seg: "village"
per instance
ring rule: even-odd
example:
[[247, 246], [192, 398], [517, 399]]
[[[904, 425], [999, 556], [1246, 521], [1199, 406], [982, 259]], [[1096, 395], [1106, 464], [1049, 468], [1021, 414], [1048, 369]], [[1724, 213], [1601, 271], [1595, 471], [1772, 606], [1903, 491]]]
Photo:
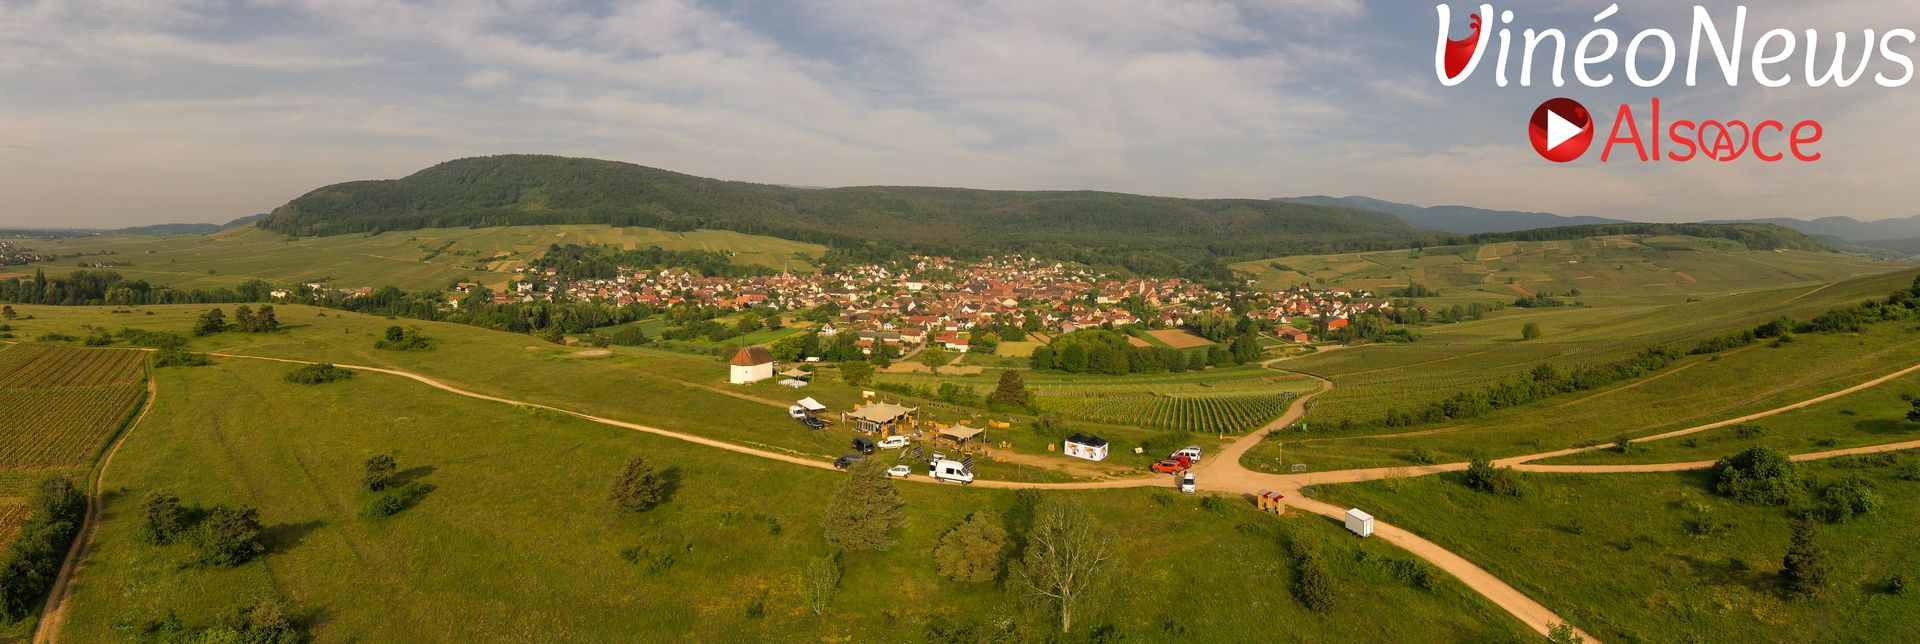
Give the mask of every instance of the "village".
[[[556, 269], [517, 269], [521, 277], [491, 299], [495, 304], [565, 301], [594, 302], [617, 306], [643, 304], [667, 307], [687, 303], [740, 311], [791, 312], [825, 308], [839, 313], [818, 330], [825, 337], [848, 331], [862, 334], [863, 350], [870, 353], [874, 341], [908, 350], [929, 343], [963, 354], [970, 349], [969, 332], [999, 324], [1018, 324], [1028, 333], [1064, 334], [1083, 329], [1124, 327], [1175, 328], [1195, 325], [1207, 312], [1244, 314], [1288, 341], [1308, 343], [1314, 334], [1340, 329], [1361, 313], [1389, 309], [1394, 305], [1370, 292], [1306, 286], [1261, 292], [1249, 280], [1246, 291], [1224, 292], [1187, 279], [1108, 275], [1065, 264], [1015, 256], [961, 262], [952, 258], [916, 256], [894, 265], [867, 264], [828, 273], [781, 273], [739, 278], [707, 277], [685, 270], [625, 270], [615, 279], [565, 280]], [[476, 284], [461, 284], [446, 298], [455, 307]]]

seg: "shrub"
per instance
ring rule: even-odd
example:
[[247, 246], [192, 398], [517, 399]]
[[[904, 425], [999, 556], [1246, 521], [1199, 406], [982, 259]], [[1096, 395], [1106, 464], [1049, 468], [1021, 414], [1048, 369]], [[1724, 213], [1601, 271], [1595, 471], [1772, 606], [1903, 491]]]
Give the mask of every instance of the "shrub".
[[1873, 514], [1882, 508], [1883, 502], [1870, 481], [1857, 475], [1850, 475], [1826, 487], [1821, 493], [1821, 508], [1828, 521], [1835, 523], [1842, 523], [1857, 517]]
[[189, 510], [181, 505], [178, 496], [155, 494], [148, 497], [143, 505], [144, 522], [141, 532], [141, 539], [149, 544], [162, 545], [172, 542], [191, 528], [194, 518]]
[[392, 476], [397, 468], [396, 460], [389, 454], [379, 454], [368, 458], [364, 465], [364, 472], [361, 481], [363, 487], [370, 491], [382, 491], [389, 485]]
[[1465, 483], [1472, 489], [1479, 491], [1502, 496], [1520, 497], [1525, 493], [1519, 484], [1518, 475], [1510, 468], [1497, 468], [1488, 460], [1476, 458], [1472, 460], [1465, 474]]
[[1717, 493], [1743, 502], [1764, 505], [1787, 505], [1804, 486], [1796, 465], [1785, 455], [1769, 448], [1756, 446], [1738, 454], [1720, 460], [1711, 468]]
[[314, 385], [349, 379], [355, 375], [351, 370], [339, 368], [331, 364], [323, 363], [303, 366], [291, 371], [285, 376], [285, 380], [292, 383]]
[[212, 364], [210, 357], [205, 354], [188, 352], [180, 349], [164, 349], [154, 353], [154, 366], [159, 368], [204, 366]]
[[1411, 451], [1407, 457], [1408, 462], [1418, 465], [1430, 465], [1435, 464], [1438, 460], [1432, 451], [1424, 447], [1416, 447]]
[[396, 487], [389, 487], [368, 501], [365, 510], [366, 515], [372, 517], [390, 517], [414, 506], [434, 489], [432, 485], [419, 482], [409, 482]]
[[1338, 593], [1331, 574], [1317, 544], [1297, 537], [1290, 547], [1296, 560], [1296, 575], [1292, 588], [1292, 594], [1303, 607], [1316, 612], [1323, 612], [1331, 609], [1336, 602]]
[[418, 327], [402, 327], [397, 325], [386, 328], [383, 339], [375, 342], [375, 348], [392, 351], [400, 351], [423, 350], [430, 347], [431, 341], [422, 335]]

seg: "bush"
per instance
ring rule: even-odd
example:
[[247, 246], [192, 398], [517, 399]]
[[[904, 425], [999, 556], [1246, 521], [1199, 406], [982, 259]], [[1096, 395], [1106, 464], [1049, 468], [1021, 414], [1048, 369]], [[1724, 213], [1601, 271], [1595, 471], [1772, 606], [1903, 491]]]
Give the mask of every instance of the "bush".
[[351, 370], [342, 369], [330, 364], [323, 363], [303, 366], [290, 372], [285, 376], [285, 380], [289, 383], [315, 385], [350, 379], [355, 375]]
[[68, 478], [57, 477], [44, 481], [30, 501], [28, 518], [14, 538], [13, 543], [0, 553], [0, 621], [24, 616], [38, 609], [49, 590], [84, 516], [86, 499]]
[[1817, 529], [1810, 515], [1803, 515], [1794, 526], [1789, 549], [1784, 559], [1780, 574], [1783, 586], [1790, 595], [1813, 596], [1824, 588], [1830, 569], [1826, 550], [1817, 543]]
[[361, 481], [363, 487], [370, 491], [382, 491], [389, 485], [392, 476], [397, 468], [396, 460], [389, 454], [379, 454], [368, 458], [364, 465], [364, 472]]
[[641, 512], [651, 508], [665, 500], [668, 486], [666, 480], [640, 457], [636, 456], [630, 459], [615, 482], [610, 494], [610, 499], [619, 507], [630, 512]]
[[188, 352], [180, 349], [164, 349], [154, 353], [154, 366], [159, 368], [204, 366], [212, 364], [211, 358], [205, 354]]
[[1835, 523], [1843, 523], [1855, 518], [1877, 513], [1883, 506], [1883, 502], [1870, 481], [1857, 475], [1851, 475], [1827, 486], [1821, 493], [1821, 509], [1828, 521]]
[[143, 506], [144, 523], [141, 532], [141, 539], [149, 544], [162, 545], [170, 543], [186, 533], [192, 527], [195, 518], [190, 510], [182, 506], [178, 497], [170, 495], [156, 494], [148, 497]]
[[1416, 447], [1407, 455], [1407, 460], [1412, 463], [1418, 465], [1431, 465], [1437, 463], [1438, 459], [1434, 453], [1425, 447]]
[[1290, 548], [1296, 560], [1296, 575], [1292, 589], [1293, 596], [1303, 607], [1316, 612], [1324, 612], [1331, 609], [1337, 600], [1338, 593], [1331, 574], [1316, 544], [1297, 537]]
[[388, 327], [385, 332], [382, 340], [376, 341], [375, 347], [382, 350], [397, 351], [423, 350], [430, 347], [430, 340], [422, 335], [418, 327], [402, 327], [397, 325]]
[[1464, 476], [1466, 485], [1475, 490], [1501, 496], [1520, 497], [1524, 495], [1524, 490], [1520, 487], [1517, 473], [1511, 468], [1497, 468], [1488, 460], [1476, 458], [1472, 460]]
[[414, 506], [434, 489], [432, 485], [419, 482], [409, 482], [402, 485], [390, 487], [369, 500], [364, 512], [367, 517], [390, 517]]
[[1785, 455], [1769, 448], [1755, 446], [1739, 454], [1719, 460], [1712, 469], [1716, 493], [1747, 503], [1781, 506], [1789, 504], [1804, 486], [1796, 465]]

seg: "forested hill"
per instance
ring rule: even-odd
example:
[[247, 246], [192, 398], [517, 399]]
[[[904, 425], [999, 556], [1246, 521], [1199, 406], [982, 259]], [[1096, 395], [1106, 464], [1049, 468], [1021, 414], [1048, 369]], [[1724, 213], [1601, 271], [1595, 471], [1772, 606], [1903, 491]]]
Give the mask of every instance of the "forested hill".
[[872, 241], [888, 247], [964, 255], [1018, 251], [1150, 271], [1226, 257], [1255, 258], [1311, 251], [1365, 250], [1403, 246], [1422, 233], [1389, 214], [1346, 208], [1255, 200], [1195, 200], [1094, 192], [1028, 192], [912, 187], [864, 187], [809, 189], [709, 179], [626, 163], [546, 156], [515, 155], [463, 159], [440, 164], [401, 179], [352, 182], [319, 188], [279, 208], [257, 224], [264, 229], [305, 236], [443, 227], [592, 223], [656, 227], [673, 230], [720, 229], [856, 248]]

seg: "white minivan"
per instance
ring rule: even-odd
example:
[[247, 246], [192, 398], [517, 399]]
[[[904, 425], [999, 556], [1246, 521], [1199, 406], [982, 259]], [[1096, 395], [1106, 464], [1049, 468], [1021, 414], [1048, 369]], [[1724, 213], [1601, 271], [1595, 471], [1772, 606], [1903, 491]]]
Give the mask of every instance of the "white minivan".
[[879, 449], [897, 449], [906, 447], [911, 443], [911, 439], [907, 436], [903, 435], [893, 435], [879, 441], [877, 445]]
[[1172, 454], [1173, 457], [1185, 456], [1193, 463], [1198, 464], [1201, 460], [1201, 447], [1196, 445], [1186, 447]]
[[958, 461], [946, 460], [937, 460], [930, 463], [929, 476], [938, 481], [959, 483], [964, 485], [971, 484], [974, 480], [974, 475], [966, 464]]

